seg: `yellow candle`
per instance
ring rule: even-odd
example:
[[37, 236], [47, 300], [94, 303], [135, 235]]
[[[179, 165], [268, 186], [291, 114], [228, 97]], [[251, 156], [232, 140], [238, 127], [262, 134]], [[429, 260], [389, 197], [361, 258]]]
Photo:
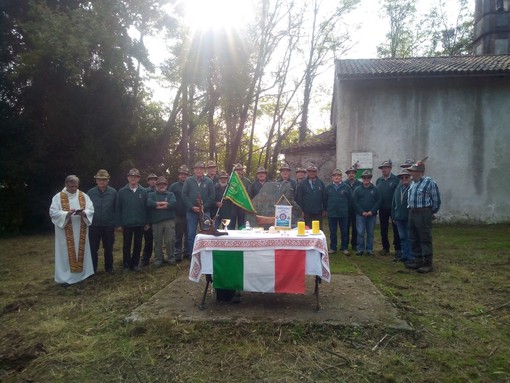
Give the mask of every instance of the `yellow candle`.
[[300, 221], [299, 223], [298, 221], [298, 235], [304, 235], [305, 233], [305, 222]]
[[319, 234], [320, 232], [320, 225], [319, 221], [315, 220], [316, 221], [312, 221], [312, 233], [315, 234]]

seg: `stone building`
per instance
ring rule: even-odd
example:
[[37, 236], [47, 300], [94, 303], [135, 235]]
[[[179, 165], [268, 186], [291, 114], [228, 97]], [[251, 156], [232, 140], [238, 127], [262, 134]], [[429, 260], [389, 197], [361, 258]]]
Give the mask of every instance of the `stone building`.
[[[372, 167], [375, 175], [379, 174], [377, 167], [383, 160], [392, 159], [398, 170], [398, 164], [409, 158], [418, 160], [428, 155], [427, 173], [437, 180], [442, 193], [442, 207], [438, 218], [445, 222], [494, 223], [510, 221], [509, 175], [510, 153], [510, 9], [510, 0], [476, 0], [475, 23], [474, 56], [344, 60], [336, 60], [331, 124], [337, 140], [329, 138], [308, 146], [306, 142], [286, 150], [287, 159], [298, 163], [310, 158], [320, 157], [325, 163], [330, 156], [341, 169], [361, 158], [364, 167]], [[336, 154], [331, 156], [323, 146], [336, 140]]]
[[285, 161], [288, 162], [292, 170], [292, 178], [294, 178], [296, 167], [302, 167], [306, 168], [312, 162], [318, 167], [318, 176], [327, 184], [330, 180], [330, 175], [332, 171], [336, 166], [336, 131], [332, 129], [309, 138], [303, 142], [280, 151], [285, 155]]
[[427, 173], [437, 180], [442, 193], [442, 206], [439, 219], [449, 222], [476, 222], [493, 223], [510, 221], [510, 200], [507, 192], [510, 188], [509, 166], [510, 160], [510, 55], [488, 55], [480, 56], [352, 60], [336, 60], [334, 95], [332, 111], [332, 125], [337, 129], [336, 164], [348, 163], [356, 153], [370, 153], [376, 175], [378, 164], [387, 158], [398, 164], [408, 158], [419, 159], [428, 155]]
[[489, 54], [506, 54], [510, 53], [510, 0], [476, 0], [475, 13], [475, 24], [473, 48], [474, 54], [478, 55]]

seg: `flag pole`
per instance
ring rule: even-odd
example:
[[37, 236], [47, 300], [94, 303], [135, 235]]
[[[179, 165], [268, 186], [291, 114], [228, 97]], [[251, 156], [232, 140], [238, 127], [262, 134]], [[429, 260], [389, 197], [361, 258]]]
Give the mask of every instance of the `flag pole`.
[[[231, 182], [232, 177], [233, 173], [235, 170], [235, 166], [234, 166], [228, 180], [227, 185], [224, 190], [223, 195], [220, 201], [221, 204], [223, 204], [223, 200]], [[215, 217], [213, 219], [213, 225], [217, 218], [218, 218], [221, 207], [217, 210]]]

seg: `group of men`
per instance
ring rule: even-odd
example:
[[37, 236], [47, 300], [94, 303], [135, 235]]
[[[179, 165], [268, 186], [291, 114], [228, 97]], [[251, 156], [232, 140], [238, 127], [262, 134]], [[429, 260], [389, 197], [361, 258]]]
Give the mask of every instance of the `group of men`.
[[323, 212], [328, 218], [330, 233], [330, 253], [336, 253], [338, 244], [337, 231], [339, 227], [341, 236], [340, 250], [346, 255], [350, 255], [348, 248], [349, 242], [349, 232], [351, 231], [351, 248], [358, 256], [374, 254], [374, 233], [377, 215], [379, 215], [382, 248], [380, 254], [384, 256], [390, 254], [389, 227], [390, 221], [393, 228], [394, 261], [403, 262], [406, 267], [422, 273], [432, 272], [432, 222], [441, 205], [440, 193], [436, 182], [425, 174], [425, 160], [417, 162], [408, 159], [400, 166], [401, 170], [398, 175], [392, 174], [392, 160], [382, 161], [379, 167], [381, 174], [374, 185], [372, 181], [372, 171], [367, 169], [362, 172], [360, 181], [356, 179], [357, 168], [353, 166], [346, 170], [347, 180], [343, 183], [341, 169], [335, 169], [331, 175], [332, 182], [326, 187], [323, 196]]
[[[141, 174], [135, 167], [127, 173], [127, 184], [118, 190], [109, 185], [110, 175], [106, 169], [99, 170], [95, 176], [96, 186], [85, 193], [79, 190], [79, 178], [74, 175], [66, 177], [64, 189], [53, 197], [50, 209], [50, 216], [55, 226], [55, 281], [63, 285], [77, 283], [98, 271], [98, 254], [101, 243], [104, 251], [104, 268], [107, 273], [114, 274], [113, 250], [116, 228], [122, 230], [123, 240], [122, 246], [124, 271], [140, 271], [142, 266], [148, 266], [153, 252], [155, 256], [154, 266], [159, 267], [166, 261], [172, 265], [190, 256], [199, 224], [206, 218], [219, 217], [215, 222], [217, 226], [222, 217], [230, 221], [228, 228], [233, 229], [244, 226], [245, 221], [244, 210], [223, 198], [230, 174], [224, 171], [219, 172], [216, 163], [211, 160], [206, 165], [202, 162], [195, 163], [192, 175], [185, 164], [178, 168], [178, 180], [170, 186], [165, 176], [148, 175], [146, 188], [140, 184]], [[234, 167], [249, 194], [254, 195], [256, 186], [264, 183], [261, 176], [255, 184], [244, 176], [244, 167], [239, 163]], [[282, 166], [282, 176], [290, 181], [290, 167]], [[259, 168], [256, 175], [268, 174]], [[163, 253], [166, 249], [166, 260]]]
[[[244, 210], [224, 197], [230, 175], [225, 171], [218, 172], [217, 164], [211, 160], [206, 165], [202, 162], [195, 163], [192, 175], [185, 164], [178, 168], [178, 180], [170, 186], [165, 176], [147, 175], [147, 188], [140, 185], [141, 174], [135, 167], [127, 173], [127, 184], [118, 191], [109, 185], [110, 174], [102, 168], [94, 177], [97, 184], [86, 193], [79, 190], [79, 178], [73, 175], [66, 178], [64, 189], [53, 197], [49, 213], [55, 226], [56, 261], [55, 266], [55, 281], [64, 285], [80, 282], [98, 270], [98, 253], [101, 242], [104, 250], [104, 267], [106, 272], [114, 274], [113, 249], [116, 228], [123, 231], [123, 271], [140, 271], [142, 266], [148, 266], [153, 252], [155, 256], [154, 265], [159, 268], [165, 261], [172, 265], [190, 256], [199, 224], [204, 223], [204, 219], [218, 218], [212, 223], [218, 226], [220, 221], [228, 222], [228, 230], [244, 227], [245, 219]], [[347, 179], [343, 182], [341, 169], [335, 169], [327, 186], [318, 176], [318, 170], [315, 164], [295, 170], [296, 179], [291, 179], [291, 167], [286, 162], [279, 167], [279, 182], [289, 183], [295, 200], [302, 210], [305, 224], [311, 228], [313, 220], [318, 220], [322, 229], [323, 217], [327, 216], [330, 230], [330, 254], [338, 250], [349, 256], [349, 232], [351, 232], [351, 248], [358, 255], [373, 254], [373, 235], [378, 212], [381, 226], [382, 256], [390, 253], [388, 231], [390, 219], [393, 224], [395, 259], [420, 272], [430, 272], [432, 268], [432, 248], [431, 225], [433, 216], [440, 208], [440, 198], [437, 184], [429, 177], [424, 177], [425, 163], [408, 160], [401, 166], [402, 170], [398, 176], [392, 174], [392, 161], [384, 161], [379, 167], [382, 174], [373, 186], [371, 170], [364, 170], [360, 181], [356, 179], [357, 168], [353, 166], [346, 170]], [[256, 172], [256, 179], [253, 183], [244, 175], [245, 169], [239, 162], [233, 167], [251, 198], [257, 195], [268, 180], [266, 168], [259, 167]], [[341, 235], [340, 247], [337, 236], [338, 227]], [[166, 260], [162, 250], [166, 249]]]
[[[64, 189], [53, 197], [50, 209], [50, 216], [55, 226], [55, 281], [65, 286], [81, 281], [98, 271], [98, 254], [101, 243], [104, 251], [104, 268], [107, 273], [114, 274], [113, 250], [116, 227], [123, 230], [123, 267], [125, 271], [140, 271], [140, 265], [148, 265], [154, 249], [156, 267], [161, 266], [163, 262], [163, 243], [166, 249], [168, 262], [174, 264], [182, 260], [182, 254], [174, 250], [174, 241], [176, 229], [176, 214], [180, 211], [175, 194], [168, 190], [168, 180], [164, 177], [151, 174], [147, 177], [148, 187], [140, 186], [140, 172], [134, 167], [127, 174], [128, 183], [118, 191], [109, 185], [110, 176], [106, 169], [99, 170], [95, 176], [96, 185], [86, 193], [79, 190], [79, 178], [74, 175], [66, 176]], [[141, 261], [143, 238], [145, 242]]]

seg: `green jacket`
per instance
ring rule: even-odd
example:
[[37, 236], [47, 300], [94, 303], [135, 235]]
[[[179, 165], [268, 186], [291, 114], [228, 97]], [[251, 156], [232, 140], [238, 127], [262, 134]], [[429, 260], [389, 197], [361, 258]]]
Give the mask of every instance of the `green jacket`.
[[[174, 215], [175, 210], [176, 200], [174, 193], [167, 191], [161, 193], [157, 191], [155, 192], [151, 192], [148, 194], [147, 203], [148, 213], [149, 217], [148, 220], [151, 224], [174, 219]], [[161, 202], [166, 200], [169, 204], [167, 209], [156, 209], [157, 202]]]
[[182, 198], [188, 212], [192, 212], [192, 207], [198, 206], [197, 198], [199, 193], [203, 202], [204, 212], [210, 212], [214, 208], [215, 204], [215, 195], [214, 186], [212, 180], [204, 175], [199, 186], [196, 176], [190, 176], [185, 180], [182, 191]]
[[175, 212], [176, 216], [185, 216], [186, 214], [186, 207], [182, 198], [182, 191], [184, 183], [184, 182], [177, 181], [170, 186], [169, 191], [173, 193], [176, 199]]
[[343, 218], [348, 217], [350, 205], [352, 204], [352, 197], [350, 188], [345, 182], [341, 182], [336, 190], [335, 185], [332, 183], [326, 186], [325, 195], [325, 204], [327, 213], [329, 217]]
[[355, 189], [353, 195], [353, 203], [355, 207], [356, 214], [360, 215], [364, 212], [371, 211], [374, 217], [379, 209], [381, 201], [381, 197], [379, 189], [372, 184], [371, 183], [368, 187], [360, 186]]
[[376, 182], [376, 186], [379, 190], [381, 194], [381, 201], [380, 208], [383, 209], [390, 210], [392, 206], [393, 195], [395, 190], [400, 182], [399, 178], [394, 174], [392, 172], [386, 181], [383, 177], [378, 178]]
[[122, 188], [118, 191], [116, 209], [116, 225], [121, 226], [132, 227], [143, 226], [148, 223], [146, 210], [147, 190], [139, 185], [134, 193], [130, 188], [128, 184]]
[[[347, 179], [346, 181], [342, 181], [344, 182], [348, 185], [351, 191], [351, 197], [353, 196], [354, 190], [358, 187], [362, 185], [362, 182], [356, 179], [351, 184], [350, 180]], [[350, 208], [350, 215], [355, 214], [355, 208], [354, 203], [351, 203]]]
[[97, 186], [90, 189], [87, 193], [91, 200], [94, 206], [94, 213], [93, 220], [91, 224], [93, 226], [110, 227], [114, 227], [116, 218], [115, 213], [117, 198], [117, 190], [109, 186], [102, 193]]
[[407, 221], [409, 216], [408, 206], [408, 194], [410, 185], [408, 185], [405, 188], [401, 183], [395, 190], [393, 197], [391, 217], [392, 217], [392, 220]]

